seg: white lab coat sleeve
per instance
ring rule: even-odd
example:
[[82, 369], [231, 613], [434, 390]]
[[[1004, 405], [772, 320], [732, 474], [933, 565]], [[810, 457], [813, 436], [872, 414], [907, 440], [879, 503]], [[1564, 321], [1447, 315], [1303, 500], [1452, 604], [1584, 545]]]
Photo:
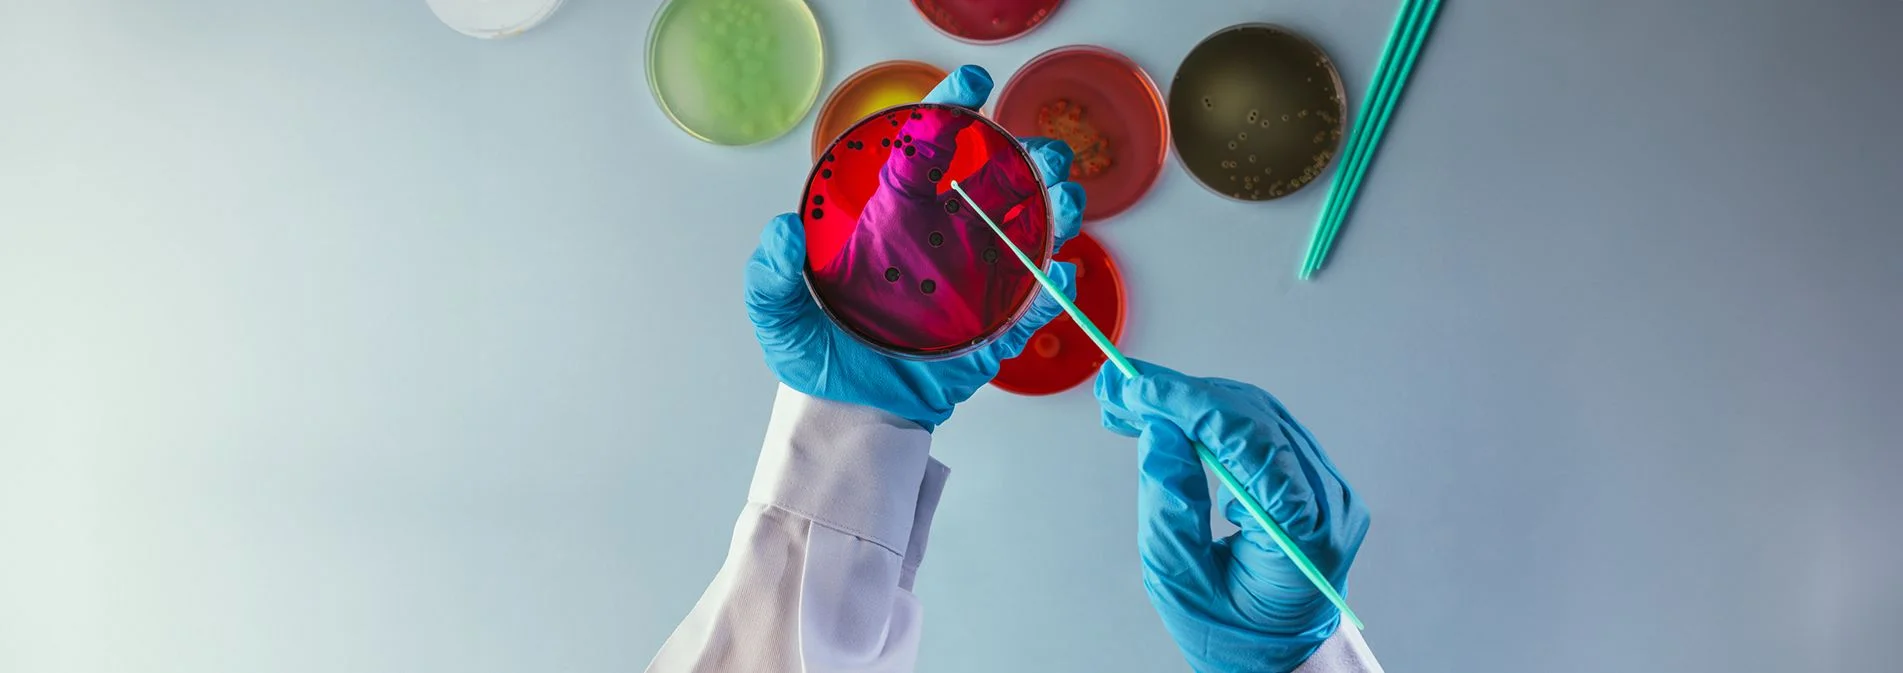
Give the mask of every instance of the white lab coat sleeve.
[[650, 673], [775, 671], [882, 673], [914, 670], [923, 612], [910, 589], [923, 556], [929, 525], [949, 470], [929, 456], [930, 434], [917, 425], [881, 410], [817, 399], [780, 386], [747, 501], [735, 527], [726, 560], [697, 603], [647, 666]]
[[1382, 673], [1382, 669], [1356, 628], [1344, 620], [1330, 638], [1300, 666], [1293, 673]]

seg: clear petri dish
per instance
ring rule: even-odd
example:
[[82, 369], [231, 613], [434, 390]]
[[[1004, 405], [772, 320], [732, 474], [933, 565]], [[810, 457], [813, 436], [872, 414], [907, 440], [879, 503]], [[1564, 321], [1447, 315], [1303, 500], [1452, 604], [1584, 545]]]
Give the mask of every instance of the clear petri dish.
[[1025, 149], [1006, 131], [973, 110], [947, 105], [919, 103], [893, 107], [861, 120], [833, 142], [816, 162], [802, 195], [800, 210], [807, 248], [806, 279], [816, 301], [842, 329], [873, 348], [898, 357], [929, 360], [956, 357], [991, 343], [1019, 320], [1039, 291], [1036, 280], [949, 184], [956, 181], [1036, 264], [1048, 266], [1054, 241], [1048, 198], [1043, 182]]
[[517, 35], [545, 22], [562, 4], [564, 0], [427, 0], [427, 4], [440, 21], [461, 34], [484, 39], [498, 39]]
[[1087, 190], [1085, 221], [1096, 221], [1119, 214], [1139, 201], [1156, 181], [1167, 158], [1169, 124], [1162, 97], [1147, 74], [1133, 61], [1114, 51], [1097, 46], [1079, 45], [1056, 48], [1030, 60], [1015, 74], [999, 96], [994, 117], [1003, 127], [1020, 136], [1041, 136], [1065, 140], [1075, 154], [1070, 177]]
[[1030, 32], [1043, 23], [1062, 4], [1062, 0], [913, 0], [914, 6], [927, 21], [938, 30], [958, 40], [980, 44], [992, 44], [1011, 40]]
[[809, 7], [799, 0], [669, 0], [657, 12], [648, 35], [646, 72], [651, 91], [665, 114], [679, 127], [696, 138], [720, 145], [751, 145], [777, 138], [795, 127], [817, 99], [823, 70], [823, 47], [818, 24]]
[[830, 95], [820, 109], [813, 131], [812, 152], [814, 157], [820, 156], [828, 145], [854, 123], [871, 114], [893, 106], [921, 101], [947, 75], [946, 71], [930, 64], [916, 61], [892, 60], [867, 66], [846, 78]]
[[1267, 24], [1243, 24], [1215, 32], [1193, 48], [1178, 69], [1169, 91], [1168, 108], [1172, 141], [1180, 160], [1195, 180], [1219, 194], [1244, 201], [1270, 200], [1295, 192], [1318, 177], [1338, 152], [1346, 114], [1343, 88], [1334, 63], [1316, 44], [1283, 27]]
[[[992, 383], [1000, 389], [1023, 395], [1050, 395], [1070, 389], [1094, 377], [1106, 359], [1077, 323], [1066, 314], [1061, 315], [1036, 332], [1020, 355], [1004, 361]], [[1114, 345], [1119, 342], [1124, 325], [1126, 310], [1125, 290], [1117, 265], [1102, 246], [1088, 234], [1080, 234], [1065, 243], [1055, 256], [1056, 261], [1077, 264], [1076, 294], [1074, 302]]]

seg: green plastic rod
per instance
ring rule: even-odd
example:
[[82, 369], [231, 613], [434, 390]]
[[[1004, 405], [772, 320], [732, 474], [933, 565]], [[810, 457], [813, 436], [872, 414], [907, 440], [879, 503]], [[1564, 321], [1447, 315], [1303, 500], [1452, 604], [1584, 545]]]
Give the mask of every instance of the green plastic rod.
[[1322, 213], [1317, 219], [1303, 265], [1301, 277], [1306, 280], [1310, 262], [1324, 244], [1324, 238], [1331, 235], [1327, 223], [1340, 195], [1345, 189], [1345, 178], [1349, 173], [1348, 167], [1357, 150], [1366, 141], [1366, 131], [1379, 104], [1379, 94], [1386, 90], [1388, 81], [1392, 75], [1396, 48], [1403, 40], [1415, 19], [1414, 13], [1420, 5], [1420, 0], [1403, 0], [1394, 20], [1390, 33], [1381, 50], [1373, 79], [1356, 115], [1347, 140], [1335, 164], [1335, 174], [1324, 202]]
[[[1286, 533], [1269, 515], [1239, 481], [1208, 448], [1196, 442], [1193, 447], [1200, 459], [1270, 535], [1285, 556], [1291, 560], [1308, 580], [1337, 608], [1345, 619], [1359, 630], [1365, 630], [1365, 626], [1343, 598]], [[1140, 376], [1134, 366], [1039, 267], [1003, 232], [1001, 228], [962, 188], [956, 180], [949, 184], [1005, 244], [1052, 298], [1056, 300], [1123, 375], [1133, 379]]]
[[1305, 265], [1302, 279], [1309, 279], [1323, 265], [1356, 195], [1394, 108], [1404, 89], [1421, 47], [1430, 31], [1442, 0], [1427, 0], [1425, 8], [1417, 22], [1413, 25], [1408, 47], [1403, 54], [1398, 71], [1392, 80], [1368, 141], [1359, 148], [1359, 155], [1342, 198], [1338, 202], [1319, 250], [1311, 250], [1311, 258]]

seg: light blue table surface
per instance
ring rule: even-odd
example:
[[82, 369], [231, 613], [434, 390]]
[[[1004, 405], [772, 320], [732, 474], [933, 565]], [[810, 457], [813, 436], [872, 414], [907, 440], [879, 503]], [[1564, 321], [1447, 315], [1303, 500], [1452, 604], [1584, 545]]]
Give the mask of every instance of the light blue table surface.
[[[474, 41], [439, 25], [421, 0], [0, 0], [0, 672], [638, 671], [715, 572], [741, 504], [774, 389], [740, 304], [741, 268], [765, 220], [795, 205], [812, 121], [772, 144], [739, 150], [705, 145], [672, 128], [647, 93], [641, 48], [656, 1], [572, 0], [545, 26], [505, 42]], [[1348, 593], [1390, 671], [1874, 671], [1903, 659], [1898, 410], [1903, 400], [1903, 131], [1903, 5], [1880, 0], [1448, 1], [1330, 267], [1313, 285], [1292, 280], [1327, 184], [1266, 205], [1215, 199], [1172, 163], [1146, 201], [1091, 230], [1114, 252], [1132, 289], [1126, 351], [1189, 371], [1249, 380], [1277, 392], [1317, 434], [1375, 514]], [[1094, 401], [1082, 389], [1043, 399], [981, 391], [937, 435], [934, 452], [954, 468], [918, 590], [928, 611], [922, 671], [1174, 671], [1184, 667], [1143, 596], [1133, 546], [1133, 443], [1098, 429]], [[1163, 85], [1199, 38], [1230, 23], [1271, 20], [1299, 29], [1333, 53], [1358, 101], [1390, 22], [1394, 1], [1174, 2], [1074, 0], [1025, 40], [983, 48], [940, 37], [904, 3], [816, 2], [828, 42], [827, 88], [858, 67], [888, 57], [986, 65], [1002, 81], [1034, 53], [1085, 41], [1127, 52]]]

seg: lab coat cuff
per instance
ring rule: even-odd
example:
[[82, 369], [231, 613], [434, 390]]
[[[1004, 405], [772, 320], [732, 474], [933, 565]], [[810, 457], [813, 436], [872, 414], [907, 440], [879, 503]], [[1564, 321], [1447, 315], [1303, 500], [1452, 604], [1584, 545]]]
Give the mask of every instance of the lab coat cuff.
[[1381, 673], [1382, 669], [1359, 632], [1355, 627], [1343, 620], [1332, 635], [1292, 673]]
[[879, 409], [816, 398], [780, 385], [748, 499], [790, 512], [817, 523], [871, 542], [905, 558], [911, 542], [929, 466], [930, 433], [914, 423]]

